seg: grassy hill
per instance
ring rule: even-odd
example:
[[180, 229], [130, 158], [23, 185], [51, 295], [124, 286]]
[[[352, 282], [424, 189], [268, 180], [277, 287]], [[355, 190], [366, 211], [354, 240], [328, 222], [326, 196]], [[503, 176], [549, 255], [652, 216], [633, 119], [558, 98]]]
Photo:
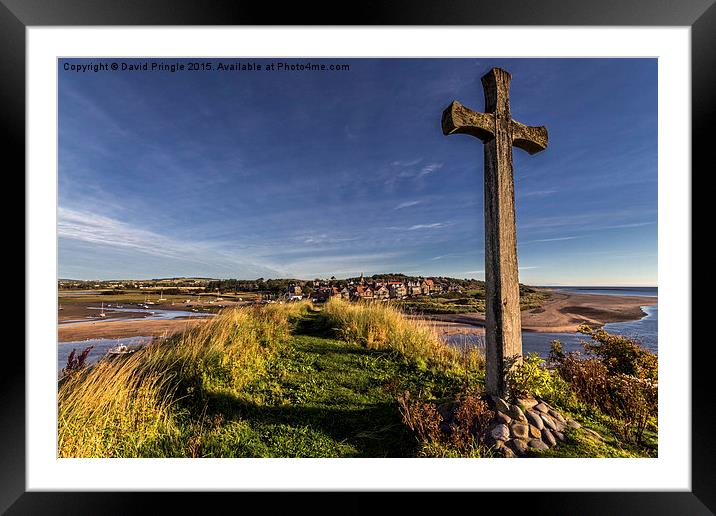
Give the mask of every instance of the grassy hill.
[[[484, 383], [483, 358], [477, 350], [461, 350], [445, 347], [429, 327], [404, 318], [397, 310], [377, 304], [352, 304], [332, 300], [320, 312], [305, 302], [230, 310], [205, 325], [159, 342], [127, 357], [103, 360], [93, 367], [70, 372], [59, 384], [59, 452], [61, 457], [341, 457], [492, 456], [492, 451], [473, 429], [481, 414], [465, 412], [467, 425], [445, 429], [439, 413], [446, 404], [462, 403], [462, 407], [478, 407], [467, 402], [480, 396]], [[649, 456], [656, 452], [655, 434], [647, 432], [646, 442], [629, 443], [616, 431], [618, 425], [598, 409], [561, 394], [550, 399], [555, 406], [563, 397], [561, 409], [601, 433], [600, 439], [582, 429], [569, 431], [565, 445], [543, 453], [555, 456]]]

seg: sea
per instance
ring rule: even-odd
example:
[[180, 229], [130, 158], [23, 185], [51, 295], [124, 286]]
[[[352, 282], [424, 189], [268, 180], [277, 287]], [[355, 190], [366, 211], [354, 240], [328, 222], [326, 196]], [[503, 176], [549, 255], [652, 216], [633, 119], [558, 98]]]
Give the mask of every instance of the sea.
[[[642, 311], [646, 314], [642, 318], [632, 321], [605, 324], [603, 328], [608, 332], [612, 334], [624, 335], [638, 342], [643, 348], [658, 354], [658, 306], [641, 306]], [[589, 339], [585, 335], [578, 333], [543, 333], [523, 331], [522, 335], [523, 345], [523, 354], [536, 353], [545, 358], [548, 356], [552, 342], [558, 340], [562, 345], [563, 351], [583, 351], [582, 342]], [[567, 292], [584, 294], [657, 297], [657, 287], [558, 287], [550, 286], [546, 288]], [[484, 335], [467, 335], [459, 334], [444, 337], [447, 343], [461, 346], [470, 345], [484, 348]]]
[[622, 296], [631, 296], [654, 297], [658, 297], [658, 287], [601, 287], [579, 286], [544, 286], [540, 288], [547, 288], [570, 293], [603, 295]]

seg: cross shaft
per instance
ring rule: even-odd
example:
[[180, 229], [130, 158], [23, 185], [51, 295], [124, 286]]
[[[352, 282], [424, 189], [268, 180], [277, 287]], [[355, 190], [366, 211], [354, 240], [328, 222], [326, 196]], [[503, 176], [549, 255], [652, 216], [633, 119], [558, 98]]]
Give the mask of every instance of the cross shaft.
[[473, 111], [454, 100], [444, 111], [442, 117], [443, 135], [467, 134], [480, 139], [484, 143], [485, 251], [486, 311], [486, 380], [488, 393], [501, 397], [505, 389], [505, 374], [508, 369], [518, 363], [522, 356], [521, 326], [512, 157], [512, 145], [534, 154], [547, 148], [547, 128], [527, 126], [511, 119], [509, 97], [510, 73], [498, 68], [492, 68], [482, 79], [485, 96], [485, 113]]

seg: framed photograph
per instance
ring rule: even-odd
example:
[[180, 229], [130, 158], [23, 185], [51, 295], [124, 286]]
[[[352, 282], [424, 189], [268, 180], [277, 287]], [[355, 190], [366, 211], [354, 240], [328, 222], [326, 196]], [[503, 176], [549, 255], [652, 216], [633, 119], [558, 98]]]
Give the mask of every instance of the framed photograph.
[[510, 1], [495, 7], [464, 1], [450, 6], [396, 2], [357, 6], [350, 20], [336, 20], [318, 6], [274, 12], [252, 3], [151, 2], [131, 9], [119, 2], [98, 3], [1, 0], [3, 125], [26, 184], [26, 359], [12, 358], [3, 376], [2, 508], [10, 514], [115, 511], [132, 513], [142, 493], [167, 492], [351, 491], [355, 511], [376, 491], [461, 491], [473, 496], [516, 496], [542, 513], [713, 513], [716, 503], [706, 349], [693, 345], [691, 307], [691, 178], [694, 167], [705, 167], [714, 80], [716, 9], [709, 0], [670, 5], [634, 0], [596, 8], [588, 3]]

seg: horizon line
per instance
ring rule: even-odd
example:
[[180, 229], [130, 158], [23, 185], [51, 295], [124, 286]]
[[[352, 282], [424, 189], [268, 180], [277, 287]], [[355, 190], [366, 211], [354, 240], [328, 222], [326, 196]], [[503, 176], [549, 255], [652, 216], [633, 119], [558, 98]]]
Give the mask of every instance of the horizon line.
[[[124, 281], [152, 281], [175, 280], [183, 279], [188, 280], [205, 280], [226, 281], [230, 280], [243, 281], [255, 281], [259, 279], [264, 279], [264, 281], [275, 280], [290, 280], [303, 281], [330, 280], [330, 277], [316, 277], [310, 278], [290, 277], [262, 278], [213, 277], [203, 276], [169, 276], [165, 277], [143, 278], [110, 278], [106, 279], [94, 278], [58, 278], [56, 282], [67, 281], [76, 281], [89, 282], [94, 281], [101, 282]], [[543, 288], [560, 287], [603, 288], [659, 288], [656, 284], [651, 285], [639, 284], [604, 284], [600, 285], [585, 283], [564, 283], [542, 284], [530, 284], [520, 281], [520, 284]], [[438, 277], [461, 280], [486, 281], [483, 279], [472, 277], [462, 277], [442, 275], [413, 275], [396, 272], [390, 273], [378, 273], [367, 276], [368, 279], [375, 275], [381, 276], [394, 275], [402, 275], [408, 277], [439, 278]], [[338, 281], [351, 279], [361, 276], [347, 276], [345, 277], [334, 277]]]

